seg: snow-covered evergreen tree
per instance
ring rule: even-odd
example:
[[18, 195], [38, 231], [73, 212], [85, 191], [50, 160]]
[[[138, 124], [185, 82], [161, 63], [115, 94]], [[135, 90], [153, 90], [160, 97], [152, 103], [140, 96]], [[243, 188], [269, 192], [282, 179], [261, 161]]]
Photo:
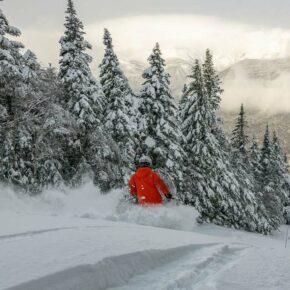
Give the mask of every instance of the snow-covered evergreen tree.
[[212, 109], [216, 111], [219, 109], [219, 105], [221, 100], [221, 95], [223, 91], [221, 87], [221, 82], [217, 72], [216, 71], [214, 67], [213, 58], [213, 57], [209, 49], [207, 49], [206, 52], [205, 60], [202, 66], [202, 71], [204, 82], [204, 89], [208, 99], [209, 99], [209, 103], [212, 107]]
[[151, 156], [156, 167], [161, 169], [172, 177], [177, 188], [177, 192], [181, 198], [184, 190], [182, 182], [183, 174], [183, 163], [185, 154], [181, 147], [182, 136], [178, 120], [176, 104], [169, 87], [169, 74], [165, 72], [165, 62], [161, 55], [159, 44], [157, 43], [148, 59], [150, 67], [143, 72], [144, 83], [140, 93], [141, 103], [139, 108], [141, 121], [140, 124], [141, 144], [139, 154], [145, 154]]
[[235, 151], [244, 156], [244, 158], [247, 154], [247, 147], [249, 140], [249, 138], [246, 133], [247, 125], [247, 121], [246, 121], [244, 108], [242, 103], [240, 108], [240, 112], [238, 118], [237, 118], [235, 127], [232, 133], [231, 144]]
[[221, 146], [229, 148], [229, 143], [223, 131], [222, 126], [222, 121], [219, 115], [219, 105], [221, 100], [221, 96], [224, 90], [221, 87], [221, 81], [217, 72], [215, 69], [213, 61], [213, 56], [208, 48], [206, 51], [204, 64], [203, 62], [202, 67], [202, 75], [204, 82], [204, 90], [208, 100], [210, 106], [215, 113], [216, 114], [212, 114], [213, 121], [212, 126], [212, 130], [216, 137], [220, 141]]
[[264, 205], [263, 198], [263, 194], [261, 190], [262, 188], [262, 176], [261, 155], [261, 151], [255, 138], [256, 137], [253, 137], [250, 145], [249, 152], [249, 159], [250, 170], [249, 174], [253, 175], [252, 176], [253, 184], [253, 190], [255, 194], [255, 198], [257, 202], [258, 210], [263, 218], [263, 219], [267, 220], [268, 225], [269, 223], [269, 228], [273, 228], [271, 226], [271, 220], [266, 209]]
[[[212, 115], [213, 121], [212, 131], [216, 137], [224, 151], [225, 157], [228, 161], [230, 155], [235, 155], [231, 157], [232, 163], [230, 171], [234, 173], [235, 177], [239, 184], [240, 188], [239, 190], [241, 199], [246, 207], [247, 203], [252, 204], [252, 217], [257, 227], [256, 230], [266, 232], [269, 230], [269, 226], [266, 221], [264, 212], [257, 207], [257, 201], [255, 198], [253, 190], [254, 188], [254, 181], [249, 168], [249, 160], [245, 150], [241, 148], [232, 150], [228, 141], [221, 127], [221, 118], [218, 116], [219, 112], [219, 104], [221, 100], [221, 95], [223, 91], [219, 77], [214, 67], [213, 58], [211, 52], [207, 49], [204, 65], [203, 63], [202, 69], [205, 86], [205, 92], [209, 100], [209, 104], [215, 113]], [[247, 142], [247, 137], [243, 131], [240, 135], [244, 140], [245, 146]], [[246, 128], [246, 120], [240, 121], [243, 122]], [[237, 128], [241, 128], [241, 124], [237, 124]], [[237, 141], [237, 135], [233, 140]], [[234, 135], [238, 134], [234, 131]], [[239, 145], [235, 144], [236, 148]]]
[[253, 175], [251, 169], [247, 148], [249, 142], [249, 138], [246, 133], [247, 125], [244, 108], [241, 104], [239, 115], [236, 121], [235, 127], [232, 133], [231, 142], [231, 161], [236, 173], [236, 176], [241, 186], [241, 190], [253, 193], [255, 188], [255, 180]]
[[249, 157], [250, 167], [254, 180], [254, 184], [256, 189], [255, 192], [257, 192], [260, 190], [261, 182], [260, 177], [261, 179], [261, 170], [262, 170], [260, 162], [261, 158], [261, 151], [259, 147], [255, 137], [253, 137], [250, 145], [249, 152]]
[[274, 176], [273, 176], [275, 184], [275, 190], [278, 191], [283, 207], [287, 204], [289, 204], [290, 186], [290, 177], [287, 164], [284, 159], [284, 154], [280, 144], [279, 139], [275, 131], [273, 133], [273, 152], [274, 172]]
[[188, 85], [187, 98], [187, 104], [183, 107], [182, 118], [182, 131], [186, 139], [186, 150], [192, 166], [195, 172], [194, 179], [196, 186], [196, 192], [192, 192], [192, 198], [196, 207], [200, 214], [200, 220], [255, 231], [268, 232], [267, 224], [260, 222], [256, 204], [253, 196], [251, 192], [243, 191], [236, 177], [235, 170], [231, 167], [229, 154], [223, 146], [217, 133], [222, 131], [218, 126], [217, 119], [215, 115], [217, 107], [213, 105], [212, 100], [206, 90], [201, 67], [197, 59], [190, 77], [191, 81]]
[[92, 59], [86, 52], [87, 49], [91, 49], [91, 45], [84, 39], [84, 33], [85, 35], [83, 24], [78, 17], [72, 0], [68, 0], [68, 6], [66, 12], [65, 32], [60, 41], [61, 46], [60, 59], [60, 67], [59, 76], [64, 86], [65, 96], [64, 100], [70, 110], [76, 117], [78, 123], [85, 127], [90, 129], [98, 125], [102, 117], [102, 113], [103, 109], [102, 104], [104, 96], [100, 86], [92, 75], [89, 65]]
[[[84, 28], [82, 23], [78, 17], [72, 0], [68, 0], [68, 4], [64, 35], [61, 39], [60, 68], [59, 77], [62, 83], [64, 92], [63, 109], [69, 111], [69, 115], [74, 117], [76, 124], [70, 127], [69, 134], [70, 138], [65, 143], [63, 166], [63, 176], [64, 180], [73, 186], [77, 186], [82, 183], [86, 175], [90, 175], [95, 181], [100, 180], [99, 176], [104, 167], [98, 168], [96, 165], [101, 157], [103, 148], [95, 146], [94, 141], [106, 145], [107, 151], [111, 151], [112, 156], [117, 156], [114, 152], [114, 147], [109, 140], [102, 125], [105, 96], [101, 87], [92, 75], [89, 64], [93, 59], [85, 52], [92, 47], [84, 38]], [[112, 175], [111, 169], [119, 166], [119, 160], [112, 159], [105, 168], [110, 171], [105, 174]], [[115, 185], [118, 184], [119, 177], [109, 182], [110, 186], [116, 181]], [[101, 151], [95, 151], [97, 147]], [[73, 119], [71, 124], [74, 124]]]
[[48, 67], [42, 68], [41, 69], [41, 73], [40, 77], [41, 81], [41, 88], [42, 92], [45, 97], [50, 99], [54, 104], [63, 104], [63, 101], [65, 93], [64, 90], [63, 85], [58, 75], [56, 68], [49, 64]]
[[[33, 142], [33, 156], [34, 170], [36, 175], [39, 192], [40, 191], [45, 188], [54, 187], [58, 187], [64, 184], [63, 173], [64, 151], [69, 147], [63, 148], [65, 142], [69, 142], [72, 129], [73, 120], [68, 117], [68, 112], [66, 115], [67, 121], [65, 129], [62, 128], [63, 124], [63, 110], [57, 101], [59, 100], [58, 96], [63, 96], [62, 91], [62, 87], [54, 69], [51, 66], [46, 69], [41, 68], [37, 70], [37, 66], [30, 67], [31, 75], [37, 75], [37, 81], [35, 86], [36, 90], [36, 96], [33, 101], [32, 107], [34, 112], [31, 118], [34, 123], [32, 134]], [[62, 135], [65, 131], [65, 141]]]
[[22, 43], [11, 39], [11, 37], [19, 37], [21, 34], [20, 30], [10, 25], [6, 17], [1, 9], [0, 10], [0, 74], [0, 104], [5, 107], [9, 115], [12, 116], [16, 114], [16, 108], [17, 98], [19, 97], [19, 93], [18, 89], [22, 84], [23, 76], [21, 71], [22, 65], [22, 57], [20, 53], [20, 49], [24, 47]]
[[251, 171], [248, 156], [247, 147], [249, 142], [249, 138], [246, 133], [247, 125], [243, 103], [240, 108], [239, 116], [238, 117], [234, 129], [232, 133], [231, 142], [232, 163], [235, 169], [236, 169], [237, 177], [239, 181], [242, 185], [244, 189], [253, 191], [254, 187], [254, 178]]
[[36, 55], [30, 50], [27, 50], [23, 56], [23, 61], [24, 65], [22, 69], [22, 71], [25, 87], [25, 94], [30, 96], [31, 92], [36, 90], [36, 87], [40, 85], [40, 80], [39, 82], [40, 76], [39, 74], [40, 70], [40, 64], [38, 63]]
[[266, 130], [264, 136], [263, 146], [261, 152], [260, 164], [261, 168], [261, 175], [260, 179], [261, 183], [261, 190], [263, 203], [267, 211], [270, 222], [272, 227], [276, 229], [278, 228], [282, 220], [283, 216], [283, 206], [281, 198], [278, 191], [276, 190], [275, 177], [275, 167], [273, 147], [270, 136], [269, 128], [267, 124]]
[[88, 156], [92, 156], [90, 164], [94, 173], [93, 178], [94, 183], [104, 192], [106, 192], [114, 188], [120, 188], [124, 186], [124, 164], [120, 149], [116, 142], [108, 135], [103, 133], [101, 134], [97, 131], [90, 135], [89, 141], [89, 150], [87, 153]]
[[130, 87], [128, 81], [120, 67], [118, 58], [114, 51], [111, 35], [109, 31], [105, 28], [104, 35], [105, 54], [100, 67], [100, 79], [106, 99], [106, 103], [103, 123], [107, 132], [119, 146], [126, 167], [130, 166], [132, 168], [135, 155], [135, 150], [136, 142], [135, 138], [136, 130], [136, 115], [137, 113], [133, 105], [134, 96]]
[[117, 56], [114, 51], [114, 48], [111, 35], [108, 29], [104, 28], [104, 33], [103, 42], [105, 46], [105, 52], [104, 57], [100, 66], [100, 79], [107, 102], [112, 102], [116, 97], [112, 91], [116, 88], [122, 93], [123, 99], [132, 93], [132, 92], [128, 81], [120, 67], [119, 61]]
[[31, 185], [35, 182], [32, 171], [31, 154], [32, 150], [31, 137], [29, 125], [26, 122], [24, 112], [26, 105], [25, 101], [24, 78], [23, 72], [24, 60], [19, 50], [24, 47], [21, 43], [11, 39], [11, 37], [18, 37], [21, 33], [18, 29], [10, 25], [2, 10], [0, 10], [0, 99], [0, 105], [6, 113], [0, 125], [0, 132], [2, 144], [0, 148], [0, 169], [1, 179], [6, 183], [28, 190]]
[[185, 119], [184, 118], [183, 114], [185, 113], [184, 110], [185, 106], [186, 107], [188, 95], [187, 97], [187, 91], [188, 89], [186, 84], [185, 84], [182, 90], [182, 94], [179, 102], [178, 111], [178, 119], [181, 125], [181, 120]]

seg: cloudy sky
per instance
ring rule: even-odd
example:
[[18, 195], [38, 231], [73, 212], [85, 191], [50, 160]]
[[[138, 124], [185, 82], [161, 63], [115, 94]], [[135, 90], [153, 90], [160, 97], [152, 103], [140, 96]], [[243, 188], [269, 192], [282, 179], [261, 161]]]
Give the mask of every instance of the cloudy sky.
[[[203, 57], [205, 49], [209, 48], [213, 51], [216, 65], [218, 69], [224, 69], [242, 59], [249, 58], [262, 58], [267, 59], [285, 57], [290, 57], [290, 0], [138, 0], [74, 0], [78, 15], [85, 25], [86, 37], [94, 46], [90, 54], [94, 57], [93, 72], [97, 75], [97, 69], [103, 55], [102, 35], [104, 27], [108, 28], [112, 34], [116, 52], [123, 62], [134, 60], [144, 63], [157, 40], [160, 44], [165, 59], [176, 57], [190, 60]], [[50, 63], [57, 66], [58, 62], [59, 48], [58, 42], [64, 30], [64, 20], [67, 0], [4, 0], [0, 5], [11, 24], [21, 29], [22, 33], [21, 40], [29, 48], [35, 52], [43, 65]], [[237, 74], [236, 79], [230, 83], [224, 83], [223, 108], [236, 110], [242, 102], [246, 105], [272, 111], [285, 111], [290, 112], [290, 99], [289, 95], [290, 87], [290, 74], [282, 74], [275, 82], [261, 83], [243, 76], [242, 72]]]
[[[88, 39], [94, 46], [92, 54], [95, 58], [95, 63], [99, 62], [102, 55], [102, 31], [105, 26], [111, 31], [114, 40], [115, 48], [121, 59], [126, 60], [137, 59], [141, 61], [145, 61], [155, 42], [159, 41], [163, 50], [165, 57], [174, 57], [191, 58], [200, 57], [207, 46], [213, 50], [219, 67], [225, 67], [238, 60], [246, 57], [253, 58], [263, 58], [282, 57], [290, 55], [290, 0], [284, 0], [142, 0], [74, 0], [79, 16], [84, 23]], [[43, 64], [52, 63], [57, 65], [59, 48], [58, 41], [63, 32], [64, 14], [67, 0], [5, 0], [0, 4], [11, 24], [21, 29], [23, 33], [21, 39], [27, 47], [35, 51]]]

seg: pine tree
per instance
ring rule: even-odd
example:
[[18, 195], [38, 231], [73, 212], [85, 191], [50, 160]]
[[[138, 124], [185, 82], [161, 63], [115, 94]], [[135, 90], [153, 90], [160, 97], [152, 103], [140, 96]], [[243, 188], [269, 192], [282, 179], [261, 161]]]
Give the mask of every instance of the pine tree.
[[179, 102], [178, 111], [178, 119], [181, 125], [181, 120], [183, 120], [184, 116], [182, 114], [184, 113], [184, 109], [187, 103], [187, 97], [188, 99], [187, 93], [188, 89], [186, 84], [185, 84], [182, 90], [182, 94]]
[[182, 184], [182, 178], [183, 174], [182, 169], [185, 154], [181, 147], [182, 135], [179, 126], [176, 104], [169, 87], [169, 74], [165, 72], [165, 62], [161, 55], [159, 44], [157, 43], [148, 59], [150, 67], [144, 71], [143, 76], [145, 81], [141, 90], [140, 97], [141, 102], [139, 110], [141, 120], [139, 126], [141, 137], [141, 144], [139, 154], [145, 154], [151, 156], [156, 167], [163, 171], [164, 175], [170, 175], [173, 179], [177, 188], [178, 195], [182, 198], [183, 191]]
[[246, 121], [244, 108], [242, 103], [240, 110], [239, 117], [237, 118], [235, 127], [232, 133], [231, 143], [234, 150], [245, 157], [246, 157], [247, 153], [247, 146], [249, 141], [249, 137], [247, 136], [245, 131], [247, 128], [247, 121]]
[[261, 183], [261, 190], [263, 203], [267, 211], [269, 219], [271, 225], [274, 229], [278, 229], [282, 219], [283, 207], [281, 199], [278, 192], [276, 191], [275, 176], [274, 172], [275, 168], [274, 158], [273, 145], [271, 141], [268, 124], [266, 130], [264, 136], [263, 146], [261, 152], [260, 167], [261, 165], [261, 175], [260, 179]]
[[0, 174], [3, 181], [25, 191], [29, 190], [35, 182], [32, 172], [31, 153], [31, 149], [32, 145], [31, 140], [30, 128], [27, 122], [25, 111], [26, 111], [24, 76], [23, 71], [25, 66], [23, 57], [19, 50], [24, 47], [22, 43], [10, 39], [10, 37], [18, 37], [22, 33], [17, 28], [10, 26], [7, 19], [0, 9], [0, 33], [1, 37], [0, 42], [0, 105], [3, 109], [4, 113], [4, 117], [0, 125], [0, 136], [2, 143], [0, 150]]
[[[36, 56], [30, 53], [31, 64], [28, 71], [28, 75], [34, 76], [35, 81], [32, 83], [35, 97], [32, 100], [32, 115], [30, 118], [33, 122], [32, 138], [33, 144], [32, 151], [34, 175], [37, 181], [37, 188], [39, 192], [46, 188], [57, 188], [64, 184], [63, 173], [63, 149], [63, 141], [61, 132], [65, 132], [66, 142], [69, 142], [71, 134], [73, 120], [69, 120], [66, 125], [62, 128], [62, 122], [60, 119], [64, 116], [61, 107], [58, 102], [60, 96], [63, 96], [61, 84], [54, 69], [50, 66], [49, 68], [45, 69], [36, 64]], [[68, 119], [68, 114], [65, 115]]]
[[61, 47], [60, 58], [60, 67], [59, 76], [64, 86], [65, 96], [64, 100], [68, 108], [75, 116], [79, 124], [90, 129], [98, 125], [102, 117], [102, 104], [104, 96], [100, 86], [92, 75], [89, 65], [92, 59], [86, 52], [87, 49], [91, 49], [92, 47], [84, 38], [84, 28], [83, 24], [78, 17], [72, 0], [68, 0], [68, 6], [66, 12], [66, 19], [64, 36], [60, 40]]
[[231, 160], [232, 166], [235, 171], [236, 177], [241, 187], [241, 191], [249, 194], [253, 197], [253, 203], [257, 197], [255, 193], [255, 179], [252, 171], [247, 148], [249, 142], [249, 138], [246, 133], [247, 125], [244, 108], [241, 104], [239, 116], [238, 116], [235, 127], [232, 133], [231, 144]]
[[103, 133], [101, 134], [97, 131], [91, 135], [89, 140], [89, 147], [88, 156], [92, 156], [90, 163], [92, 169], [94, 173], [93, 180], [96, 185], [104, 192], [108, 192], [110, 190], [114, 188], [120, 188], [124, 186], [124, 181], [123, 170], [124, 166], [123, 159], [120, 149], [116, 142], [109, 136]]
[[257, 206], [251, 192], [243, 191], [236, 177], [236, 173], [229, 161], [229, 154], [217, 132], [222, 132], [218, 125], [215, 115], [216, 106], [213, 106], [212, 100], [206, 89], [200, 64], [197, 59], [190, 77], [191, 81], [188, 86], [187, 95], [187, 103], [183, 106], [182, 119], [182, 131], [186, 139], [186, 147], [187, 154], [195, 173], [194, 176], [195, 189], [192, 193], [192, 200], [200, 214], [199, 221], [213, 222], [217, 224], [247, 229], [253, 231], [268, 232], [267, 224], [261, 224], [259, 220], [259, 216], [257, 212]]
[[283, 213], [285, 221], [287, 225], [290, 225], [290, 196], [289, 179], [289, 168], [288, 157], [286, 153], [284, 155], [284, 163], [286, 170], [287, 176], [288, 174], [286, 181], [285, 188], [288, 193], [288, 197], [285, 206], [284, 213]]
[[103, 94], [98, 84], [92, 75], [89, 65], [92, 59], [86, 51], [92, 47], [84, 38], [85, 33], [83, 24], [78, 17], [72, 0], [68, 0], [66, 15], [65, 30], [64, 35], [60, 40], [61, 47], [60, 56], [60, 66], [59, 77], [63, 85], [64, 97], [62, 101], [63, 108], [69, 111], [76, 121], [76, 129], [74, 134], [70, 135], [72, 139], [67, 144], [64, 157], [64, 179], [72, 185], [76, 186], [82, 183], [83, 177], [86, 173], [86, 169], [89, 171], [86, 153], [88, 150], [88, 139], [92, 131], [98, 128], [101, 122], [103, 109], [102, 104]]
[[[219, 104], [221, 100], [221, 95], [223, 91], [221, 87], [221, 82], [217, 73], [214, 67], [212, 53], [207, 49], [204, 65], [203, 63], [203, 75], [205, 86], [205, 92], [209, 100], [209, 104], [215, 113], [212, 114], [213, 122], [212, 131], [223, 149], [224, 157], [228, 160], [229, 156], [234, 154], [230, 171], [233, 172], [240, 186], [240, 197], [246, 207], [248, 203], [252, 205], [252, 211], [255, 214], [251, 216], [255, 220], [254, 222], [257, 226], [256, 230], [262, 232], [269, 232], [269, 226], [266, 221], [264, 212], [257, 207], [257, 200], [255, 199], [253, 191], [254, 187], [254, 181], [249, 168], [249, 162], [246, 150], [241, 148], [237, 152], [236, 148], [233, 153], [230, 145], [221, 127], [221, 119], [218, 115], [219, 111]], [[243, 131], [239, 134], [244, 138], [243, 142], [246, 144], [248, 142], [247, 137]], [[243, 120], [245, 128], [247, 126], [246, 121]], [[238, 127], [242, 125], [237, 125]]]
[[[105, 96], [100, 86], [92, 75], [89, 65], [92, 59], [86, 52], [87, 49], [91, 49], [91, 45], [84, 39], [84, 28], [82, 23], [78, 17], [72, 1], [68, 0], [68, 4], [64, 35], [61, 39], [60, 68], [59, 77], [63, 85], [64, 97], [61, 103], [64, 111], [68, 111], [68, 120], [72, 120], [68, 134], [69, 138], [65, 138], [66, 131], [62, 132], [63, 145], [62, 148], [63, 153], [62, 170], [62, 175], [65, 182], [73, 186], [77, 186], [85, 181], [87, 176], [94, 179], [95, 182], [99, 181], [103, 182], [100, 177], [102, 171], [107, 170], [106, 174], [109, 176], [115, 176], [113, 172], [118, 171], [120, 160], [115, 159], [121, 156], [114, 153], [114, 146], [102, 125], [105, 100]], [[107, 162], [106, 166], [99, 167], [95, 164], [101, 164], [104, 148], [106, 148], [106, 154], [111, 154], [112, 158], [110, 161], [103, 159], [103, 162]], [[119, 184], [119, 175], [106, 182], [110, 188]], [[74, 120], [70, 117], [74, 115]], [[95, 144], [103, 144], [98, 146]]]
[[20, 49], [24, 47], [22, 43], [11, 39], [8, 37], [19, 37], [21, 34], [20, 30], [10, 25], [6, 17], [0, 8], [0, 36], [1, 34], [0, 44], [0, 104], [6, 108], [9, 115], [12, 116], [16, 114], [16, 108], [15, 108], [19, 94], [19, 88], [22, 84], [22, 80], [23, 76], [21, 71], [22, 63], [22, 57], [20, 53]]
[[206, 180], [202, 176], [202, 172], [198, 169], [194, 168], [193, 163], [193, 152], [194, 148], [197, 144], [195, 137], [198, 133], [197, 130], [202, 127], [202, 117], [197, 111], [199, 106], [203, 100], [204, 94], [204, 84], [202, 76], [201, 68], [198, 60], [196, 60], [193, 68], [192, 73], [189, 77], [191, 81], [188, 85], [184, 87], [183, 93], [180, 104], [179, 113], [179, 120], [181, 124], [181, 129], [184, 139], [182, 144], [187, 156], [187, 173], [191, 179], [190, 186], [191, 190], [188, 193], [186, 197], [186, 202], [189, 204], [194, 205], [198, 199], [197, 192], [207, 187]]
[[111, 92], [116, 88], [122, 93], [123, 97], [132, 94], [132, 92], [127, 79], [124, 74], [120, 68], [120, 66], [118, 58], [114, 51], [114, 48], [111, 35], [108, 29], [104, 29], [104, 35], [103, 42], [105, 46], [105, 54], [101, 64], [100, 65], [100, 79], [106, 99], [108, 103], [115, 101], [115, 92]]
[[58, 105], [62, 105], [65, 97], [65, 93], [64, 90], [63, 85], [58, 75], [56, 68], [49, 64], [48, 67], [42, 68], [41, 69], [40, 77], [41, 81], [41, 89], [43, 94], [45, 98], [50, 98], [51, 102]]
[[255, 192], [257, 192], [260, 190], [261, 182], [260, 178], [261, 176], [261, 172], [262, 170], [260, 162], [261, 158], [261, 151], [255, 138], [254, 136], [252, 139], [251, 145], [249, 149], [249, 158], [251, 171], [254, 178], [254, 183], [256, 188]]
[[104, 118], [104, 124], [106, 131], [118, 145], [124, 160], [124, 164], [127, 169], [129, 165], [132, 168], [135, 155], [135, 147], [136, 139], [135, 141], [136, 127], [136, 113], [134, 110], [133, 101], [134, 97], [126, 77], [120, 68], [119, 61], [114, 51], [111, 35], [107, 29], [105, 29], [104, 36], [105, 54], [101, 64], [100, 65], [100, 79], [106, 99], [106, 102]]
[[36, 55], [30, 50], [27, 50], [23, 56], [24, 67], [22, 68], [22, 72], [24, 80], [24, 82], [26, 86], [26, 95], [30, 95], [31, 91], [36, 89], [37, 85], [39, 85], [39, 80], [40, 64], [38, 63]]
[[279, 139], [275, 131], [273, 133], [273, 151], [274, 173], [275, 187], [276, 191], [278, 191], [282, 205], [284, 206], [289, 203], [290, 185], [290, 177], [288, 169], [287, 164], [284, 159], [284, 154], [280, 144]]
[[209, 105], [214, 113], [211, 117], [213, 119], [212, 130], [218, 140], [223, 147], [230, 147], [227, 139], [222, 129], [222, 121], [219, 115], [219, 107], [223, 90], [221, 87], [221, 81], [217, 72], [214, 67], [213, 56], [208, 48], [206, 51], [204, 64], [203, 62], [202, 67], [202, 75], [204, 82], [204, 89], [208, 99]]
[[255, 138], [256, 137], [252, 137], [251, 145], [249, 149], [249, 157], [250, 173], [252, 177], [253, 183], [253, 190], [255, 194], [255, 198], [257, 202], [259, 212], [260, 212], [263, 217], [267, 222], [270, 227], [271, 221], [272, 220], [269, 220], [268, 214], [263, 202], [263, 195], [261, 190], [262, 186], [262, 176], [261, 155], [261, 151]]
[[210, 105], [211, 105], [213, 110], [217, 111], [219, 109], [219, 105], [221, 100], [221, 95], [223, 91], [221, 87], [221, 82], [217, 73], [214, 67], [213, 58], [213, 57], [209, 49], [207, 49], [206, 52], [205, 61], [202, 66], [202, 72], [204, 81], [204, 85], [205, 93], [207, 96], [209, 100]]
[[[186, 140], [186, 150], [191, 162], [191, 167], [195, 168], [198, 174], [195, 177], [195, 183], [198, 190], [197, 192], [193, 192], [191, 199], [191, 203], [194, 204], [200, 213], [202, 220], [222, 224], [225, 222], [218, 215], [225, 216], [226, 212], [226, 209], [222, 210], [222, 202], [218, 203], [224, 198], [221, 196], [215, 196], [215, 191], [219, 185], [216, 181], [215, 173], [216, 166], [215, 162], [221, 157], [220, 151], [218, 147], [219, 145], [216, 139], [211, 133], [212, 117], [212, 109], [210, 108], [209, 101], [205, 93], [204, 81], [202, 75], [201, 67], [197, 59], [193, 68], [192, 73], [189, 77], [191, 80], [187, 87], [187, 101], [184, 105], [181, 113], [182, 131]], [[220, 187], [217, 193], [224, 194], [222, 189]], [[214, 151], [215, 157], [209, 155]], [[213, 207], [212, 203], [215, 203]]]

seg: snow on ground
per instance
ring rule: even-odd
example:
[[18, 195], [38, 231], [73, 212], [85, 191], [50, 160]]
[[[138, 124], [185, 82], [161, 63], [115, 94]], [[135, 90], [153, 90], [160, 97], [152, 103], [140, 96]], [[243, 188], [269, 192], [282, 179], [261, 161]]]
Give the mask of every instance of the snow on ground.
[[118, 190], [102, 197], [90, 183], [81, 189], [66, 192], [48, 191], [38, 198], [20, 197], [7, 189], [0, 188], [0, 289], [37, 290], [56, 290], [77, 289], [86, 290], [117, 289], [122, 290], [137, 289], [175, 289], [260, 290], [290, 290], [290, 247], [285, 249], [285, 235], [286, 227], [282, 227], [281, 232], [266, 236], [209, 225], [200, 226], [195, 223], [196, 212], [190, 207], [169, 205], [163, 207], [147, 208], [120, 206], [119, 199], [122, 193]]

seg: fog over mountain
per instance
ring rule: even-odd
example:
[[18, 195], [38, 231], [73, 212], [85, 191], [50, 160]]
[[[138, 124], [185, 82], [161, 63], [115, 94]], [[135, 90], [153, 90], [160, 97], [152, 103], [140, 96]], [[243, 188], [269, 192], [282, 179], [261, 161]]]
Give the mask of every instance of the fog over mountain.
[[251, 59], [247, 59], [239, 62], [220, 73], [224, 84], [225, 91], [222, 106], [225, 110], [230, 110], [235, 108], [237, 103], [243, 103], [247, 106], [254, 109], [268, 112], [269, 113], [290, 112], [290, 58], [285, 58], [281, 59], [265, 60]]
[[[290, 154], [290, 131], [289, 127], [290, 121], [290, 58], [281, 58], [279, 59], [247, 59], [240, 61], [220, 72], [221, 79], [223, 84], [224, 91], [222, 103], [222, 114], [226, 133], [230, 134], [233, 128], [233, 125], [238, 113], [240, 104], [243, 103], [246, 109], [249, 127], [247, 132], [251, 136], [256, 136], [261, 143], [266, 124], [269, 124], [271, 130], [276, 130], [281, 139], [282, 144], [286, 151]], [[167, 70], [171, 76], [171, 88], [177, 100], [180, 98], [182, 88], [187, 81], [187, 77], [190, 72], [192, 61], [179, 58], [170, 58], [166, 60], [167, 66]], [[135, 61], [126, 62], [121, 60], [121, 64], [131, 84], [134, 91], [138, 92], [142, 81], [142, 72], [146, 67], [146, 63]]]
[[[223, 84], [224, 92], [223, 96], [222, 109], [228, 111], [236, 110], [241, 103], [250, 108], [259, 111], [265, 111], [269, 114], [283, 112], [290, 112], [290, 58], [283, 58], [279, 59], [246, 59], [238, 62], [224, 70], [220, 71], [220, 76]], [[187, 76], [189, 75], [193, 61], [189, 59], [187, 60], [179, 58], [170, 58], [166, 60], [167, 70], [171, 76], [171, 88], [176, 98], [179, 99], [184, 85], [188, 80]], [[142, 71], [146, 68], [146, 64], [141, 62], [135, 61], [126, 62], [122, 60], [121, 64], [134, 90], [138, 91], [142, 82]]]
[[290, 58], [281, 58], [271, 60], [247, 59], [239, 62], [221, 72], [221, 76], [225, 90], [222, 103], [224, 126], [227, 133], [230, 133], [233, 128], [234, 121], [238, 112], [237, 104], [244, 103], [247, 111], [248, 125], [248, 132], [251, 136], [255, 135], [261, 143], [266, 124], [269, 124], [271, 130], [277, 131], [281, 141], [282, 145], [288, 154], [290, 154], [290, 131], [289, 127], [290, 121]]
[[[186, 60], [179, 58], [170, 58], [166, 60], [166, 68], [171, 77], [171, 88], [174, 95], [179, 100], [182, 89], [184, 85], [187, 80], [187, 76], [190, 74], [191, 66], [192, 62], [190, 60]], [[147, 65], [145, 62], [141, 62], [132, 60], [134, 61], [121, 61], [121, 66], [129, 80], [133, 90], [136, 92], [138, 92], [143, 81], [142, 74]]]

